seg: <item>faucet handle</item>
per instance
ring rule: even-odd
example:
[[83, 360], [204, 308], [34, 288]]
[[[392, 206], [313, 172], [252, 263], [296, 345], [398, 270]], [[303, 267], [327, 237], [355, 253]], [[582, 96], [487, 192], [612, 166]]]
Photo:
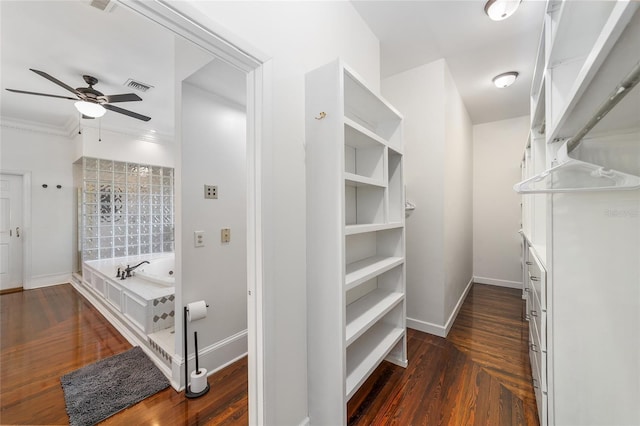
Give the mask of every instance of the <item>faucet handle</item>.
[[121, 277], [121, 268], [119, 267], [118, 266], [117, 271], [116, 277], [119, 278]]

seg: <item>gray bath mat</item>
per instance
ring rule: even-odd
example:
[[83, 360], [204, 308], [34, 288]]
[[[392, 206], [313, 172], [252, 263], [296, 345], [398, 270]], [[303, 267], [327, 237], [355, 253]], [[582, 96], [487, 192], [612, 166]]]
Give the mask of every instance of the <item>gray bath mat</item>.
[[170, 385], [169, 381], [147, 356], [140, 347], [135, 347], [125, 352], [108, 358], [74, 371], [61, 377], [67, 412], [69, 416], [71, 426], [93, 425], [134, 404], [166, 388]]

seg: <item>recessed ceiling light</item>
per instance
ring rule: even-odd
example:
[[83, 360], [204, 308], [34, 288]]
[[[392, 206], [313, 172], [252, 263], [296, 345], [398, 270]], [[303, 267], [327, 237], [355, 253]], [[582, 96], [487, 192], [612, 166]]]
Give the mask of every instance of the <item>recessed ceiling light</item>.
[[508, 87], [514, 83], [520, 73], [513, 71], [512, 72], [508, 72], [500, 74], [493, 78], [492, 80], [496, 87], [500, 88], [504, 88]]
[[485, 13], [489, 16], [489, 18], [495, 21], [500, 21], [505, 19], [515, 13], [518, 8], [520, 4], [521, 0], [488, 0], [484, 8]]

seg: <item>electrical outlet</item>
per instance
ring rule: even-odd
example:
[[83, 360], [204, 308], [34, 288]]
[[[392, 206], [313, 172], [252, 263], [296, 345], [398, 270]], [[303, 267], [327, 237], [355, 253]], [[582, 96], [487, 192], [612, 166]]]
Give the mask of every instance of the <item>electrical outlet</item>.
[[230, 241], [231, 236], [230, 235], [230, 228], [222, 228], [221, 231], [221, 242], [224, 243], [229, 243]]
[[205, 246], [204, 239], [204, 231], [194, 231], [194, 247], [203, 247]]
[[207, 199], [217, 199], [218, 197], [218, 190], [217, 186], [211, 185], [204, 185], [204, 198]]

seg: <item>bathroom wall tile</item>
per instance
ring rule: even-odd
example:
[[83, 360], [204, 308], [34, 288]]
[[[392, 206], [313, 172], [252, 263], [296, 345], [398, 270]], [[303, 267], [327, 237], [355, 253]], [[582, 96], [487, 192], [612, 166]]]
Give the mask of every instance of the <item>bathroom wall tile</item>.
[[97, 192], [98, 190], [98, 185], [97, 181], [89, 180], [85, 180], [84, 183], [84, 190], [87, 192]]
[[114, 239], [111, 237], [107, 237], [105, 238], [100, 238], [99, 244], [101, 249], [106, 248], [112, 248], [114, 245]]
[[99, 255], [101, 259], [113, 258], [113, 249], [111, 248], [101, 248], [99, 251]]
[[97, 250], [85, 250], [83, 253], [83, 260], [87, 260], [85, 261], [92, 260], [97, 260], [99, 257], [99, 251]]
[[102, 171], [113, 171], [113, 162], [112, 160], [108, 160], [100, 159], [99, 162], [99, 169]]
[[86, 250], [90, 249], [94, 249], [98, 248], [98, 239], [96, 238], [85, 238], [83, 241], [83, 249]]
[[86, 204], [83, 206], [84, 214], [87, 215], [95, 215], [99, 213], [99, 205], [97, 204]]
[[83, 159], [84, 163], [84, 167], [85, 169], [96, 170], [98, 167], [98, 162], [97, 160], [93, 158], [88, 158], [86, 157]]
[[100, 159], [83, 158], [83, 204], [82, 209], [83, 259], [95, 259], [173, 250], [173, 169]]

